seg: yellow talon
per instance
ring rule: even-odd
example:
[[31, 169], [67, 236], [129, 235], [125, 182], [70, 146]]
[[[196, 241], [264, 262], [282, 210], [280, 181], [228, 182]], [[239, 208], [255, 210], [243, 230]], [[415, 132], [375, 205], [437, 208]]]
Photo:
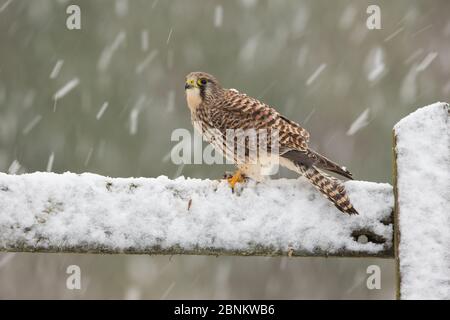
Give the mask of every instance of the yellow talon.
[[236, 183], [240, 183], [245, 182], [245, 178], [241, 173], [239, 170], [237, 171], [236, 171], [234, 175], [231, 177], [227, 179], [229, 184], [230, 184], [231, 188], [234, 190]]

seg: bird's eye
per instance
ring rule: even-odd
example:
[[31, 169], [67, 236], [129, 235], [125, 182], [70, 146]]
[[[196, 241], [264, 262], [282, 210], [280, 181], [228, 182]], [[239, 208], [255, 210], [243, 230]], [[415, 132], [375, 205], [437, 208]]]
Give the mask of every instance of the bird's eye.
[[198, 79], [198, 82], [197, 80], [198, 85], [203, 86], [207, 84], [207, 80], [203, 78], [202, 79]]

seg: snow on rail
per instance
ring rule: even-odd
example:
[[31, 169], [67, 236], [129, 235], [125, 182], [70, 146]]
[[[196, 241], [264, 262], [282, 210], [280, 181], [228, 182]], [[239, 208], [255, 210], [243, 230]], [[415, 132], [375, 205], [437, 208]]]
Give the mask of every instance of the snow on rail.
[[156, 178], [111, 178], [87, 173], [79, 175], [72, 173], [57, 174], [51, 173], [37, 173], [18, 175], [0, 174], [0, 251], [120, 253], [157, 254], [201, 254], [323, 256], [370, 256], [393, 257], [392, 240], [393, 234], [392, 215], [394, 202], [392, 188], [389, 184], [354, 181], [346, 182], [346, 188], [360, 216], [351, 216], [341, 213], [303, 178], [295, 180], [280, 179], [258, 184], [250, 182], [234, 194], [225, 181], [191, 179], [182, 177], [173, 181], [163, 176]]

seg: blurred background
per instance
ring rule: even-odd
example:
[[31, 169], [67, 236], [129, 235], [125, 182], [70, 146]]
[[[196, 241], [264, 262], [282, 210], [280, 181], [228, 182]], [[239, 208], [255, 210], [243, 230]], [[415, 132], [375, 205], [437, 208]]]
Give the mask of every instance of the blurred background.
[[[391, 183], [391, 129], [396, 122], [419, 107], [438, 101], [450, 101], [450, 2], [445, 0], [419, 1], [286, 1], [116, 0], [75, 1], [55, 0], [0, 0], [0, 171], [15, 174], [38, 171], [71, 172], [90, 172], [116, 177], [188, 176], [202, 178], [217, 178], [232, 167], [200, 165], [175, 166], [170, 160], [171, 134], [175, 128], [191, 128], [190, 117], [184, 98], [184, 76], [191, 71], [204, 71], [214, 74], [225, 87], [235, 88], [274, 106], [286, 116], [300, 123], [310, 131], [312, 147], [349, 168], [357, 179]], [[175, 299], [182, 298], [290, 299], [309, 298], [394, 299], [394, 260], [385, 259], [224, 257], [37, 254], [0, 253], [0, 298], [129, 298]], [[72, 264], [80, 265], [82, 275], [82, 290], [66, 290], [66, 267]], [[366, 268], [372, 264], [380, 265], [382, 272], [382, 290], [368, 290]], [[68, 30], [66, 9], [71, 3], [81, 7], [81, 30]], [[381, 30], [368, 30], [366, 8], [373, 3], [381, 8]]]

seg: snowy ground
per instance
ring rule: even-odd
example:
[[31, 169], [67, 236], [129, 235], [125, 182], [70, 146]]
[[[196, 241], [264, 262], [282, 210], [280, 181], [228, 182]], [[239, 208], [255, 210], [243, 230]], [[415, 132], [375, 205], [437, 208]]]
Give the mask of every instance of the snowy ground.
[[406, 299], [450, 299], [450, 164], [449, 115], [448, 104], [442, 103], [437, 103], [418, 110], [402, 120], [395, 127], [396, 140], [397, 174], [400, 238], [399, 249], [401, 280], [401, 298]]
[[351, 198], [360, 216], [349, 216], [341, 213], [302, 178], [295, 180], [274, 180], [264, 184], [250, 184], [234, 195], [225, 181], [217, 181], [179, 178], [173, 181], [165, 177], [151, 178], [110, 178], [92, 174], [66, 174], [41, 173], [10, 175], [0, 173], [0, 250], [19, 251], [52, 251], [156, 253], [226, 254], [359, 255], [392, 256], [392, 229], [391, 214], [393, 207], [392, 187], [388, 184], [352, 181], [345, 184]]

